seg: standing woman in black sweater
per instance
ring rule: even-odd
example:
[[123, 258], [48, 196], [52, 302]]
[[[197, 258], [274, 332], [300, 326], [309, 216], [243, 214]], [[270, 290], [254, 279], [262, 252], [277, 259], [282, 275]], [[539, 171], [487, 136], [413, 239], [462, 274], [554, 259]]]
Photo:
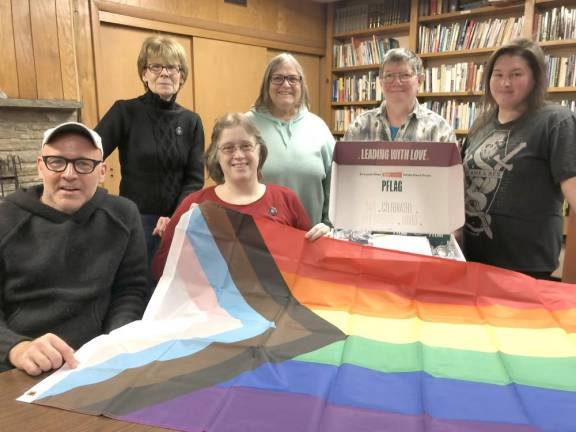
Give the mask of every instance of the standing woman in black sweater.
[[200, 116], [174, 102], [178, 92], [187, 78], [189, 71], [185, 52], [182, 46], [171, 38], [155, 34], [144, 41], [137, 61], [138, 73], [146, 92], [136, 99], [116, 101], [100, 122], [96, 128], [103, 141], [105, 159], [118, 147], [121, 170], [120, 194], [134, 201], [139, 208], [146, 236], [149, 263], [153, 257], [161, 235], [170, 217], [181, 200], [190, 193], [202, 189], [204, 182], [204, 171], [202, 159], [204, 148], [204, 133]]

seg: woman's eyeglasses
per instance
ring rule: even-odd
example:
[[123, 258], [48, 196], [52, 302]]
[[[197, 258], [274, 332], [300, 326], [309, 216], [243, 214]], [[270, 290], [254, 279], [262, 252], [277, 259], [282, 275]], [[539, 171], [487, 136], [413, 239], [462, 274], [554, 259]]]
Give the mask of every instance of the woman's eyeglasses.
[[175, 75], [181, 71], [180, 67], [181, 66], [168, 64], [169, 65], [155, 64], [147, 64], [147, 69], [152, 73], [156, 75], [157, 75], [161, 73], [163, 69], [165, 69], [167, 74], [170, 75]]
[[416, 75], [412, 73], [385, 73], [383, 76], [383, 81], [387, 83], [392, 83], [397, 77], [399, 81], [403, 83], [408, 81]]
[[256, 144], [250, 143], [243, 143], [238, 145], [230, 144], [225, 144], [217, 148], [223, 153], [228, 154], [230, 155], [233, 154], [238, 150], [239, 150], [244, 153], [252, 152], [256, 149]]
[[288, 85], [294, 86], [300, 84], [303, 78], [297, 75], [287, 75], [275, 74], [271, 76], [271, 83], [275, 85], [281, 85], [286, 81], [290, 84]]

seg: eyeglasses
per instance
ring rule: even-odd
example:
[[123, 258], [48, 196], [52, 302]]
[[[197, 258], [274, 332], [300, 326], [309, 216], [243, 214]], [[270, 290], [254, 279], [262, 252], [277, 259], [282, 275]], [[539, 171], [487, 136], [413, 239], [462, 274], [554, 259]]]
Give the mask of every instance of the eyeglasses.
[[148, 64], [147, 67], [150, 72], [157, 75], [161, 73], [163, 69], [165, 69], [168, 75], [175, 75], [181, 71], [181, 67], [178, 65], [172, 65], [170, 64], [166, 65], [158, 64], [154, 63], [156, 64]]
[[271, 78], [271, 83], [275, 85], [281, 85], [286, 81], [290, 84], [288, 85], [294, 86], [301, 83], [302, 79], [302, 77], [297, 75], [288, 75], [274, 74]]
[[67, 168], [69, 163], [72, 163], [75, 171], [79, 174], [88, 174], [92, 173], [95, 169], [102, 161], [85, 158], [70, 159], [59, 156], [42, 156], [42, 159], [46, 167], [51, 171], [61, 173], [59, 172], [64, 172]]
[[223, 153], [228, 154], [230, 155], [233, 154], [238, 150], [239, 150], [244, 153], [248, 153], [254, 151], [257, 145], [252, 143], [246, 142], [247, 143], [242, 143], [238, 145], [230, 144], [225, 144], [217, 148]]
[[383, 76], [383, 81], [387, 83], [392, 83], [397, 78], [398, 78], [400, 82], [407, 82], [416, 75], [412, 74], [414, 73], [385, 73]]

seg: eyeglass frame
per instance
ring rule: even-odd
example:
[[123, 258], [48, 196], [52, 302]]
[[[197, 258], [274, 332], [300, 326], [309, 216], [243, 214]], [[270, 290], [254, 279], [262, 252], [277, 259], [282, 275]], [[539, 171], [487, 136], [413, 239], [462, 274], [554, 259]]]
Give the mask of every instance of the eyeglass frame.
[[[302, 76], [298, 75], [291, 75], [275, 74], [271, 74], [270, 77], [270, 83], [280, 86], [284, 84], [284, 82], [289, 82], [287, 83], [291, 86], [301, 85], [302, 83]], [[275, 78], [278, 78], [276, 79], [282, 78], [282, 82], [274, 82]]]
[[391, 73], [384, 73], [382, 76], [382, 81], [388, 83], [393, 83], [397, 78], [399, 82], [404, 83], [411, 81], [409, 80], [411, 79], [417, 75], [416, 73], [400, 72], [394, 72], [396, 73], [389, 72]]
[[[104, 162], [101, 160], [96, 160], [88, 158], [78, 158], [72, 159], [66, 158], [62, 156], [52, 155], [42, 155], [41, 158], [44, 164], [49, 171], [59, 173], [65, 172], [67, 169], [69, 164], [72, 163], [74, 170], [77, 174], [82, 175], [92, 174], [95, 170], [97, 166]], [[83, 172], [79, 171], [76, 165], [77, 161], [87, 161], [92, 163], [92, 169], [87, 172]], [[61, 170], [57, 170], [50, 167], [49, 162], [50, 159], [56, 159], [61, 160], [65, 162], [64, 168]]]
[[[176, 75], [182, 71], [182, 67], [179, 65], [170, 64], [166, 65], [157, 63], [152, 63], [146, 65], [147, 70], [151, 73], [155, 75], [160, 75], [162, 72], [162, 70], [166, 70], [166, 73], [170, 76], [172, 76]], [[156, 73], [152, 68], [155, 67], [162, 67]], [[171, 72], [169, 68], [173, 68], [176, 70], [173, 72]]]
[[[250, 153], [254, 152], [259, 145], [258, 143], [243, 143], [240, 145], [231, 145], [233, 144], [228, 145], [218, 146], [217, 149], [224, 154], [228, 155], [232, 155], [238, 151], [240, 151], [243, 153]], [[222, 148], [225, 147], [232, 147], [231, 151], [227, 151]], [[243, 145], [248, 146], [250, 146], [250, 148], [243, 149], [241, 148]]]

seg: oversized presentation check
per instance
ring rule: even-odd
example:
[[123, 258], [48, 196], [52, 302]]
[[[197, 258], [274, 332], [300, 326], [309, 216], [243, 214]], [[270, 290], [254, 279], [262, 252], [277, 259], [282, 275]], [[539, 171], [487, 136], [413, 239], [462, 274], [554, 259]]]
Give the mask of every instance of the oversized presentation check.
[[336, 228], [374, 231], [445, 234], [453, 232], [464, 224], [464, 192], [463, 169], [456, 143], [434, 142], [356, 141], [341, 141], [336, 144], [333, 159], [329, 216]]

